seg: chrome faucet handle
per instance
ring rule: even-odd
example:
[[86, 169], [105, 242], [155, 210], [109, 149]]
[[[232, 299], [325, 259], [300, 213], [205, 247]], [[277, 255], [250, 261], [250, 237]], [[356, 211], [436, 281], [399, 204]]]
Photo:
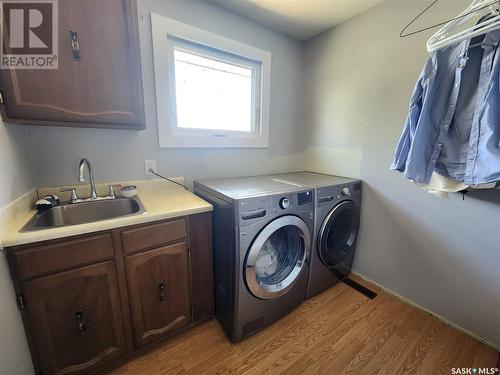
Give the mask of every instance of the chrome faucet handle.
[[116, 184], [112, 185], [109, 185], [109, 191], [108, 196], [114, 199], [115, 197], [116, 199], [116, 194], [114, 188], [117, 187], [121, 187], [121, 184]]
[[75, 188], [62, 188], [61, 187], [60, 192], [70, 192], [70, 198], [69, 202], [72, 203], [76, 202], [78, 199], [77, 193]]

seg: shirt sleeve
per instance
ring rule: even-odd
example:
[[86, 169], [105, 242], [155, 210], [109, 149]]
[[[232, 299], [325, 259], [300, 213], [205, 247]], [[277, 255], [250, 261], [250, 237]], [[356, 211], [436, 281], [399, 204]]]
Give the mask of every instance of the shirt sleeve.
[[414, 136], [417, 125], [419, 120], [422, 107], [424, 89], [423, 87], [428, 63], [426, 64], [415, 86], [409, 105], [409, 112], [401, 136], [397, 145], [395, 155], [392, 163], [389, 169], [397, 171], [404, 172], [406, 168], [410, 149]]

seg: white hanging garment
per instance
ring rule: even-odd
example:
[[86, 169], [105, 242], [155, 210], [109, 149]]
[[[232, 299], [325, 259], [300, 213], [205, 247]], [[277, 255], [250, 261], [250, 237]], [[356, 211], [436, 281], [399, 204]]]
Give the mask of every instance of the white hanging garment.
[[462, 182], [453, 180], [434, 171], [428, 184], [424, 184], [413, 181], [413, 182], [426, 191], [439, 197], [443, 198], [447, 198], [449, 193], [454, 193], [462, 191], [468, 189], [491, 189], [496, 187], [496, 183], [491, 183], [472, 185], [467, 185]]

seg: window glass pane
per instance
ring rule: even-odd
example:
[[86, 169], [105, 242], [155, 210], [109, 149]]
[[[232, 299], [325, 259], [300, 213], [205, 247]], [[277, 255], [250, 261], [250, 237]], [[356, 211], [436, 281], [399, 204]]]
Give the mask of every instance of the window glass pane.
[[174, 48], [176, 101], [177, 111], [177, 127], [184, 128], [207, 129], [252, 132], [252, 69], [208, 58]]

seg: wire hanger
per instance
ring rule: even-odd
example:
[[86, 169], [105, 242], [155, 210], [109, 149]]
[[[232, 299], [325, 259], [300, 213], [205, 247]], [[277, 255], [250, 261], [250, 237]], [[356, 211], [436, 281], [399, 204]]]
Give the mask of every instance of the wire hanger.
[[[474, 0], [468, 8], [458, 16], [456, 20], [452, 20], [436, 32], [427, 42], [427, 48], [428, 52], [432, 52], [444, 47], [461, 42], [462, 41], [471, 39], [475, 37], [484, 35], [492, 31], [500, 29], [500, 12], [499, 5], [500, 1], [482, 0]], [[455, 31], [463, 24], [475, 16], [481, 14], [480, 11], [488, 8], [488, 12], [491, 17], [487, 17], [480, 22], [461, 31]]]
[[433, 25], [416, 31], [405, 34], [404, 33], [408, 28], [425, 13], [432, 7], [436, 4], [438, 0], [433, 0], [431, 4], [429, 5], [422, 11], [404, 27], [401, 31], [399, 35], [402, 39], [403, 38], [414, 35], [433, 28], [441, 25], [448, 22], [450, 21], [446, 21], [442, 23], [437, 25]]
[[476, 13], [487, 8], [491, 7], [496, 4], [500, 4], [500, 0], [494, 0], [476, 9], [471, 10], [461, 14], [458, 16], [438, 23], [415, 31], [411, 32], [405, 34], [405, 31], [416, 21], [431, 8], [436, 4], [438, 0], [433, 0], [431, 3], [403, 28], [399, 35], [402, 39], [403, 38], [417, 34], [434, 28], [440, 26], [447, 24], [451, 22], [460, 20], [466, 17], [471, 16]]

